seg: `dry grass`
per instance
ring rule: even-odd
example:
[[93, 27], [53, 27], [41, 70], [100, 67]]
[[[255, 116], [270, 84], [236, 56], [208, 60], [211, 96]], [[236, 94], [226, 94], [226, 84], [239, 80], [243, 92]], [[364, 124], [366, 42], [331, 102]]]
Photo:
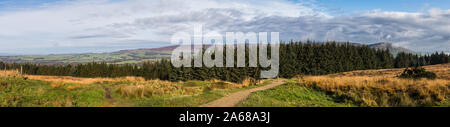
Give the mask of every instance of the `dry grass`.
[[89, 86], [90, 85], [84, 84], [78, 84], [70, 83], [70, 84], [65, 82], [61, 80], [59, 81], [55, 81], [50, 84], [50, 87], [55, 88], [63, 88], [69, 91], [71, 91], [81, 88]]
[[235, 83], [224, 81], [214, 79], [207, 82], [209, 82], [207, 86], [208, 88], [212, 90], [221, 89], [235, 89], [242, 88], [255, 85], [261, 83], [265, 81], [261, 80], [258, 81], [254, 79], [250, 78], [247, 78], [240, 83]]
[[[0, 78], [3, 78], [0, 82], [0, 106], [52, 106], [56, 107], [65, 106], [197, 106], [221, 97], [226, 95], [231, 92], [236, 91], [240, 88], [256, 85], [257, 81], [248, 79], [241, 83], [233, 83], [219, 80], [201, 81], [173, 82], [157, 80], [146, 80], [140, 77], [104, 78], [84, 78], [65, 76], [20, 75], [17, 71], [0, 71]], [[13, 91], [2, 91], [2, 86], [14, 87]]]
[[450, 99], [450, 91], [449, 64], [445, 64], [443, 65], [424, 66], [427, 70], [435, 73], [438, 75], [438, 79], [433, 80], [423, 79], [418, 80], [397, 78], [396, 76], [401, 73], [403, 69], [393, 69], [373, 70], [348, 72], [323, 76], [299, 76], [296, 80], [307, 87], [314, 88], [331, 93], [335, 96], [345, 100], [349, 100], [360, 103], [363, 106], [380, 106], [384, 107], [389, 106], [435, 106]]
[[70, 83], [83, 84], [89, 84], [107, 82], [124, 82], [128, 81], [132, 82], [139, 81], [145, 81], [145, 79], [141, 77], [132, 77], [132, 76], [117, 78], [83, 78], [67, 76], [50, 76], [32, 75], [25, 75], [28, 79], [39, 80], [43, 81], [56, 82]]
[[[395, 77], [402, 73], [404, 70], [404, 68], [398, 68], [396, 69], [389, 69], [369, 70], [363, 70], [348, 72], [333, 74], [329, 75], [332, 76], [365, 76], [369, 77], [380, 76], [380, 75], [388, 77]], [[427, 71], [436, 73], [438, 79], [445, 79], [450, 80], [450, 63], [448, 63], [446, 64], [433, 65], [427, 66], [423, 66]]]
[[183, 82], [173, 82], [157, 80], [146, 80], [141, 77], [130, 77], [132, 76], [117, 78], [85, 78], [66, 76], [54, 76], [32, 75], [20, 75], [18, 71], [1, 71], [0, 76], [6, 77], [19, 76], [24, 77], [28, 79], [44, 81], [51, 82], [50, 86], [53, 88], [63, 88], [70, 91], [97, 83], [98, 84], [103, 84], [107, 82], [119, 85], [113, 85], [113, 89], [122, 96], [127, 97], [137, 98], [141, 98], [146, 96], [173, 95], [192, 95], [199, 94], [206, 90], [229, 89], [236, 89], [251, 86], [261, 82], [263, 82], [248, 78], [241, 83], [234, 83], [223, 81], [215, 80], [192, 82], [195, 85], [191, 86], [187, 85], [183, 85]]
[[171, 82], [158, 80], [151, 80], [147, 81], [138, 81], [134, 82], [131, 84], [126, 84], [118, 85], [115, 90], [117, 92], [122, 96], [127, 97], [131, 97], [133, 98], [138, 97], [138, 98], [147, 96], [162, 95], [168, 94], [172, 95], [179, 94], [183, 94], [184, 90], [182, 87]]
[[0, 77], [21, 77], [22, 76], [19, 71], [15, 70], [13, 71], [5, 70], [7, 71], [3, 70], [0, 70]]
[[220, 89], [236, 89], [250, 86], [259, 83], [254, 80], [250, 79], [246, 79], [243, 83], [234, 83], [223, 81], [218, 80], [200, 81], [192, 81], [187, 84], [182, 83], [184, 82], [173, 82], [157, 80], [140, 81], [136, 81], [131, 83], [123, 84], [116, 86], [115, 91], [121, 95], [121, 96], [135, 98], [140, 98], [152, 96], [171, 95], [169, 96], [184, 95], [182, 96], [189, 95], [195, 95], [200, 94], [205, 91], [215, 90]]
[[57, 88], [62, 87], [66, 84], [61, 80], [57, 81], [52, 82], [52, 84], [50, 86], [53, 88]]
[[[84, 78], [65, 76], [52, 76], [30, 75], [25, 75], [30, 79], [36, 80], [47, 81], [52, 82], [51, 87], [55, 88], [59, 87], [63, 87], [68, 90], [71, 90], [83, 87], [83, 86], [90, 85], [95, 83], [102, 84], [105, 82], [109, 82], [118, 84], [120, 85], [115, 85], [113, 89], [122, 96], [127, 97], [135, 98], [139, 98], [147, 96], [164, 95], [172, 95], [189, 94], [198, 93], [199, 88], [186, 88], [176, 84], [179, 83], [157, 80], [146, 80], [141, 77], [132, 77], [132, 76], [116, 78]], [[69, 83], [77, 85], [73, 85], [65, 86]]]
[[220, 89], [235, 89], [247, 87], [263, 81], [258, 81], [251, 79], [247, 79], [243, 81], [245, 82], [239, 83], [234, 83], [218, 80], [213, 79], [208, 81], [192, 81], [187, 84], [182, 83], [184, 82], [171, 82], [158, 80], [138, 81], [133, 82], [130, 84], [126, 84], [118, 85], [114, 91], [118, 92], [121, 96], [135, 98], [139, 98], [151, 96], [155, 96], [168, 95], [172, 96], [179, 95], [195, 95], [200, 94], [205, 91], [208, 91]]

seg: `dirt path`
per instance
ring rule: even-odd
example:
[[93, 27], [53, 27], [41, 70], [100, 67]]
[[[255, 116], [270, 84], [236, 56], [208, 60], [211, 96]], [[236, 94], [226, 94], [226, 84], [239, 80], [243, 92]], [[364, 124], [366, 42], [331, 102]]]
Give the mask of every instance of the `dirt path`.
[[247, 90], [245, 90], [233, 93], [227, 96], [214, 101], [204, 105], [200, 106], [201, 107], [232, 107], [247, 99], [251, 93], [258, 91], [270, 89], [280, 85], [284, 84], [284, 81], [282, 80], [274, 80], [271, 84]]
[[102, 86], [104, 89], [105, 93], [105, 97], [109, 105], [110, 104], [111, 105], [115, 103], [117, 101], [115, 100], [111, 97], [111, 92], [110, 88], [109, 88], [102, 84]]

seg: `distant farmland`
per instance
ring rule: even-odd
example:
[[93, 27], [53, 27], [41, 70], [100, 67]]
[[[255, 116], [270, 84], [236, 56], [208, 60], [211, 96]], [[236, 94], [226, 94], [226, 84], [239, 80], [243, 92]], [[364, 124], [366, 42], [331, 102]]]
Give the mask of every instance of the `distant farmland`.
[[108, 53], [97, 53], [75, 54], [70, 54], [48, 55], [40, 55], [18, 56], [0, 56], [0, 61], [12, 63], [29, 63], [50, 64], [74, 64], [81, 63], [98, 62], [102, 62], [118, 64], [131, 63], [140, 63], [146, 61], [151, 61], [164, 58], [170, 58], [170, 52], [176, 47], [172, 46], [167, 47], [157, 48], [151, 49], [147, 49], [125, 50]]
[[[104, 53], [94, 53], [72, 54], [64, 54], [42, 55], [35, 55], [13, 56], [0, 56], [0, 61], [11, 63], [28, 63], [51, 64], [75, 64], [79, 63], [100, 62], [112, 63], [116, 64], [135, 63], [139, 63], [147, 61], [151, 61], [163, 58], [169, 58], [171, 53], [178, 45], [169, 46], [157, 48], [125, 50], [118, 51], [114, 52]], [[391, 43], [384, 42], [382, 43], [376, 43], [367, 45], [368, 47], [376, 49], [389, 49], [390, 53], [396, 56], [400, 52], [416, 54], [414, 51], [401, 47], [397, 47], [392, 45]], [[365, 45], [358, 43], [351, 43], [351, 45], [360, 46]], [[205, 45], [208, 47], [211, 45]]]

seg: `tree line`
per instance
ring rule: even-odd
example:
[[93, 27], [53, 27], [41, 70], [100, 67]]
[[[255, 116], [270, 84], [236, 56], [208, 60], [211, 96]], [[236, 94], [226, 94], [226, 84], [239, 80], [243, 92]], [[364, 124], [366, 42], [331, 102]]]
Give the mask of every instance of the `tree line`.
[[[421, 56], [407, 53], [400, 53], [395, 57], [391, 54], [389, 50], [377, 50], [364, 45], [358, 46], [350, 43], [340, 42], [334, 42], [318, 43], [307, 41], [306, 43], [290, 41], [292, 42], [284, 42], [280, 44], [280, 66], [279, 77], [286, 78], [290, 78], [298, 74], [313, 75], [322, 75], [357, 70], [392, 68], [400, 68], [414, 66], [432, 65], [435, 64], [448, 63], [450, 56], [444, 53], [435, 53], [428, 55]], [[150, 61], [138, 64], [110, 64], [103, 62], [93, 62], [84, 64], [70, 65], [44, 65], [28, 63], [8, 63], [0, 62], [0, 68], [10, 70], [22, 70], [24, 74], [39, 75], [70, 76], [79, 77], [109, 77], [138, 76], [147, 79], [157, 79], [175, 81], [198, 80], [218, 79], [235, 82], [239, 82], [247, 78], [259, 79], [261, 70], [265, 70], [268, 68], [254, 67], [248, 67], [248, 46], [246, 52], [246, 67], [234, 67], [230, 68], [226, 67], [215, 67], [211, 68], [205, 67], [186, 67], [176, 68], [172, 66], [170, 60], [164, 59], [156, 61]], [[270, 57], [270, 45], [269, 48], [269, 55]], [[224, 52], [224, 60], [226, 55]]]
[[5, 63], [0, 61], [0, 69], [5, 70], [18, 70], [25, 74], [36, 75], [42, 75], [63, 76], [86, 77], [90, 78], [99, 77], [108, 77], [113, 78], [117, 77], [134, 76], [144, 77], [146, 79], [168, 79], [168, 73], [167, 69], [169, 69], [170, 63], [167, 59], [163, 59], [155, 63], [150, 61], [139, 64], [110, 64], [103, 62], [93, 62], [84, 64], [70, 65], [72, 64], [64, 65], [44, 65], [28, 63], [21, 64], [17, 63]]
[[400, 53], [396, 56], [394, 66], [397, 68], [401, 68], [419, 66], [432, 65], [445, 63], [449, 63], [450, 58], [449, 55], [442, 52], [440, 53], [436, 52], [432, 54], [422, 55], [424, 56], [418, 56], [417, 54], [401, 53]]

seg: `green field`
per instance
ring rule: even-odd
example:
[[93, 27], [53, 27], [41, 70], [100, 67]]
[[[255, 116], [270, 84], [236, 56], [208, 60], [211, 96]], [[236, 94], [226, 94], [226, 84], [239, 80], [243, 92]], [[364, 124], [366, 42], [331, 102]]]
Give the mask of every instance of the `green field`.
[[[250, 96], [244, 95], [247, 99], [234, 106], [245, 107], [450, 107], [450, 91], [448, 64], [424, 66], [429, 71], [438, 74], [437, 79], [416, 79], [400, 78], [395, 76], [403, 69], [390, 69], [364, 70], [317, 76], [310, 76], [300, 75], [291, 79], [271, 79], [261, 82], [248, 78], [241, 83], [234, 83], [218, 80], [198, 81], [194, 80], [174, 82], [159, 80], [146, 80], [141, 77], [99, 78], [84, 78], [61, 76], [23, 75], [16, 71], [0, 71], [0, 107], [198, 107], [231, 94], [235, 95], [240, 93], [233, 93], [267, 85], [277, 84], [276, 87], [251, 93]], [[286, 83], [281, 85], [276, 83], [281, 80]]]
[[9, 62], [14, 63], [29, 63], [52, 64], [64, 64], [79, 63], [98, 62], [102, 62], [119, 64], [132, 63], [138, 63], [148, 61], [156, 60], [164, 58], [168, 58], [171, 56], [167, 53], [153, 52], [131, 52], [121, 53], [115, 52], [117, 53], [99, 53], [77, 54], [65, 54], [59, 55], [25, 56], [0, 56], [0, 60]]
[[100, 105], [106, 102], [106, 100], [104, 97], [104, 90], [101, 86], [95, 85], [89, 85], [80, 87], [76, 89], [70, 90], [66, 89], [78, 84], [67, 84], [63, 87], [51, 87], [51, 83], [42, 81], [32, 80], [25, 80], [19, 77], [14, 78], [12, 77], [0, 77], [0, 107], [91, 107]]
[[238, 105], [240, 107], [352, 107], [356, 106], [353, 102], [344, 102], [331, 96], [327, 95], [325, 92], [316, 90], [302, 86], [294, 81], [291, 80], [287, 83], [270, 90], [262, 91], [254, 93], [245, 101]]
[[[314, 85], [307, 85], [298, 81], [298, 80], [294, 78], [287, 81], [287, 83], [269, 90], [261, 91], [251, 94], [249, 98], [238, 105], [240, 107], [450, 107], [450, 101], [448, 98], [448, 88], [441, 87], [437, 85], [433, 89], [433, 85], [430, 85], [429, 88], [420, 87], [419, 83], [427, 82], [432, 83], [440, 82], [443, 80], [430, 80], [432, 81], [424, 80], [420, 81], [411, 80], [411, 82], [418, 83], [414, 86], [404, 87], [402, 85], [408, 86], [409, 84], [397, 84], [398, 89], [392, 88], [387, 85], [379, 84], [372, 86], [359, 87], [359, 90], [356, 84], [350, 84], [349, 86], [341, 87], [331, 88], [332, 84], [320, 86], [320, 83], [313, 83]], [[393, 89], [391, 92], [382, 90], [387, 88]], [[378, 80], [381, 81], [389, 81], [387, 80]], [[403, 81], [407, 79], [399, 79]], [[370, 82], [367, 79], [365, 82]], [[324, 79], [330, 81], [330, 79]], [[447, 87], [449, 85], [447, 81]]]
[[[187, 107], [195, 107], [223, 97], [228, 94], [242, 90], [258, 87], [272, 82], [269, 80], [259, 84], [238, 88], [228, 88], [228, 84], [220, 82], [204, 81], [192, 81], [169, 84], [163, 84], [169, 82], [161, 81], [123, 81], [119, 80], [110, 82], [99, 82], [88, 84], [67, 83], [42, 81], [29, 79], [19, 76], [15, 77], [0, 77], [0, 107]], [[136, 88], [146, 87], [141, 90]]]

